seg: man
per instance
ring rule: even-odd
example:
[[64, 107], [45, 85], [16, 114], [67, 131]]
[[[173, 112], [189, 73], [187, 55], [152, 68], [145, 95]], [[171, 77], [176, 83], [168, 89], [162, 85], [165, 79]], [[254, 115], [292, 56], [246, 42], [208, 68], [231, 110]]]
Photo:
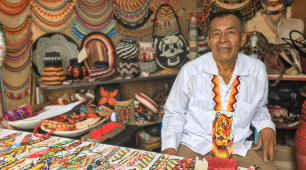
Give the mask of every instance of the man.
[[[168, 97], [165, 107], [165, 115], [163, 119], [162, 138], [162, 153], [187, 157], [195, 157], [214, 156], [234, 159], [238, 162], [239, 166], [245, 167], [249, 167], [254, 164], [258, 165], [261, 169], [265, 167], [274, 168], [272, 163], [276, 149], [275, 125], [273, 123], [266, 107], [268, 90], [268, 82], [266, 69], [264, 64], [259, 59], [254, 59], [239, 52], [240, 48], [246, 41], [246, 35], [244, 32], [244, 22], [238, 14], [230, 11], [221, 11], [211, 16], [208, 26], [208, 35], [207, 39], [211, 52], [185, 64], [178, 75]], [[258, 143], [254, 150], [260, 150], [261, 144], [264, 144], [263, 158], [256, 152], [251, 149], [252, 142], [246, 140], [252, 133], [250, 125], [254, 126], [260, 132]]]

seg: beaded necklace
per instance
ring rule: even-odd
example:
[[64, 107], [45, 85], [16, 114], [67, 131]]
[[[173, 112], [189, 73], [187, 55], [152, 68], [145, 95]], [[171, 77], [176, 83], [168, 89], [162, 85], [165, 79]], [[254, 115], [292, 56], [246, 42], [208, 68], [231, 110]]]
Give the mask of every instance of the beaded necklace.
[[125, 18], [127, 17], [132, 18], [137, 17], [137, 16], [142, 14], [147, 11], [149, 10], [146, 8], [150, 8], [151, 4], [151, 0], [147, 0], [145, 4], [139, 9], [135, 11], [131, 12], [129, 11], [125, 11], [121, 9], [120, 8], [118, 5], [114, 4], [112, 4], [112, 6], [114, 9], [115, 13], [121, 17], [125, 17]]
[[3, 65], [5, 69], [11, 72], [19, 72], [23, 70], [28, 66], [30, 65], [28, 64], [32, 62], [31, 61], [30, 57], [27, 57], [27, 59], [21, 66], [17, 67], [13, 67], [9, 66], [5, 61]]
[[63, 7], [65, 10], [62, 12], [57, 14], [53, 14], [43, 11], [38, 5], [38, 4], [33, 1], [31, 1], [31, 7], [32, 5], [31, 12], [33, 11], [37, 11], [39, 14], [40, 15], [44, 17], [47, 17], [51, 19], [57, 19], [63, 17], [61, 16], [66, 16], [72, 9], [74, 5], [74, 0], [71, 0], [71, 1], [68, 5]]
[[87, 15], [87, 12], [83, 13], [82, 11], [78, 10], [78, 6], [77, 5], [74, 9], [76, 19], [79, 20], [80, 20], [84, 23], [88, 25], [95, 24], [101, 24], [101, 22], [104, 22], [107, 18], [112, 17], [114, 13], [112, 9], [113, 8], [106, 7], [106, 10], [101, 14], [92, 16]]
[[80, 3], [82, 7], [83, 7], [90, 11], [98, 11], [106, 5], [106, 3], [109, 3], [109, 1], [107, 0], [98, 1], [97, 3], [91, 3], [87, 1], [81, 0], [79, 0], [78, 3]]
[[70, 28], [71, 28], [72, 24], [75, 22], [73, 18], [73, 10], [69, 11], [69, 13], [65, 15], [61, 15], [65, 17], [64, 18], [57, 22], [52, 22], [47, 20], [34, 9], [31, 9], [31, 15], [33, 19], [33, 23], [41, 30], [44, 32], [62, 32]]
[[28, 41], [26, 46], [17, 52], [11, 52], [7, 51], [7, 54], [5, 58], [5, 61], [7, 61], [11, 63], [17, 63], [21, 61], [27, 56], [28, 56], [29, 53], [31, 49], [32, 41], [30, 38], [29, 41]]
[[75, 8], [76, 8], [78, 13], [83, 16], [89, 18], [89, 19], [94, 18], [105, 17], [103, 16], [107, 14], [106, 13], [112, 10], [112, 8], [109, 8], [110, 3], [108, 2], [110, 1], [105, 1], [103, 2], [105, 3], [101, 4], [101, 8], [100, 8], [97, 10], [93, 10], [89, 8], [87, 8], [80, 2], [82, 1], [78, 1], [76, 5], [75, 4]]
[[7, 43], [7, 48], [13, 51], [19, 51], [22, 47], [26, 46], [26, 43], [30, 40], [32, 36], [32, 32], [31, 29], [27, 29], [27, 32], [22, 36], [24, 37], [21, 37], [19, 41], [14, 42], [12, 41], [8, 41], [7, 39], [6, 45]]
[[[84, 31], [79, 28], [79, 25], [75, 24], [74, 24], [71, 29], [71, 32], [70, 33], [79, 40], [83, 40], [84, 38], [89, 32]], [[118, 35], [118, 34], [115, 28], [115, 22], [112, 22], [112, 24], [107, 26], [106, 29], [101, 30], [98, 32], [101, 32], [105, 34], [109, 37], [114, 37]]]
[[30, 75], [29, 75], [25, 82], [21, 84], [22, 85], [15, 87], [16, 86], [12, 86], [8, 84], [4, 81], [3, 80], [5, 95], [10, 99], [17, 100], [22, 98], [26, 96], [28, 93], [28, 89], [30, 86]]
[[16, 3], [11, 3], [6, 0], [0, 0], [0, 12], [8, 16], [12, 17], [17, 16], [23, 13], [28, 6], [28, 5], [30, 1], [31, 0], [21, 0], [20, 2]]
[[115, 23], [113, 17], [114, 13], [113, 9], [110, 4], [106, 0], [99, 2], [98, 1], [100, 8], [97, 8], [91, 4], [89, 4], [84, 1], [81, 0], [75, 5], [74, 10], [75, 15], [74, 17], [76, 21], [74, 25], [73, 25], [71, 29], [70, 34], [77, 38], [78, 40], [82, 40], [88, 33], [96, 31], [101, 32], [108, 35], [109, 37], [113, 37], [117, 35], [117, 33], [115, 29]]
[[123, 18], [125, 17], [120, 17], [120, 14], [115, 13], [114, 18], [117, 22], [118, 23], [124, 27], [128, 29], [137, 29], [141, 27], [146, 23], [153, 13], [153, 11], [149, 8], [147, 8], [147, 10], [141, 18], [136, 21], [129, 21], [125, 19]]
[[137, 40], [141, 40], [146, 39], [152, 37], [153, 25], [149, 27], [143, 29], [131, 30], [127, 29], [123, 27], [118, 24], [116, 29], [119, 33], [122, 39], [131, 39], [136, 41]]
[[69, 0], [61, 0], [58, 5], [57, 3], [56, 5], [58, 6], [53, 5], [55, 4], [53, 2], [50, 6], [50, 3], [48, 4], [45, 3], [40, 0], [34, 0], [34, 3], [38, 4], [41, 7], [50, 11], [55, 11], [63, 9], [66, 5], [67, 6], [68, 3], [70, 3]]
[[126, 12], [131, 11], [129, 10], [134, 10], [134, 11], [138, 9], [142, 8], [143, 5], [149, 1], [150, 4], [150, 0], [113, 0], [112, 2], [122, 10]]
[[28, 16], [23, 23], [19, 26], [15, 28], [10, 28], [4, 25], [3, 26], [2, 24], [3, 30], [5, 33], [6, 34], [14, 35], [19, 34], [25, 30], [27, 29], [27, 30], [30, 28], [31, 24], [31, 18]]

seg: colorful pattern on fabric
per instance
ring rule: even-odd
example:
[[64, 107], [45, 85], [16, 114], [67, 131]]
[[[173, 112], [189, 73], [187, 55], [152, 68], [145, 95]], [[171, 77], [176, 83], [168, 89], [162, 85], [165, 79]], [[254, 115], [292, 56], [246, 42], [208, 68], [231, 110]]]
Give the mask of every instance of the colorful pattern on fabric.
[[211, 75], [212, 85], [211, 83], [214, 110], [216, 114], [213, 115], [212, 130], [212, 152], [213, 156], [220, 158], [230, 158], [232, 154], [233, 150], [234, 141], [233, 134], [233, 130], [234, 124], [233, 126], [234, 114], [235, 108], [238, 97], [240, 87], [241, 77], [237, 75], [231, 87], [231, 91], [229, 99], [227, 106], [227, 112], [222, 112], [221, 107], [221, 99], [219, 79], [218, 75]]
[[[135, 170], [140, 169], [147, 170], [152, 169], [173, 169], [173, 167], [178, 168], [179, 164], [185, 161], [185, 159], [181, 157], [172, 158], [171, 156], [166, 157], [162, 154], [129, 148], [84, 141], [55, 137], [51, 137], [47, 140], [41, 141], [41, 143], [34, 143], [40, 140], [31, 134], [26, 132], [19, 132], [15, 130], [2, 129], [0, 135], [0, 139], [8, 139], [0, 141], [2, 148], [0, 152], [0, 169], [28, 169], [32, 170], [51, 169], [71, 169], [75, 170], [84, 169], [102, 170], [117, 169]], [[16, 135], [19, 135], [14, 138], [9, 138]]]
[[129, 148], [122, 148], [118, 153], [111, 158], [111, 161], [115, 161], [120, 159], [127, 154], [130, 150]]
[[151, 153], [149, 153], [145, 155], [140, 161], [138, 165], [138, 168], [142, 169], [143, 168], [147, 167], [150, 163], [154, 157], [155, 156]]

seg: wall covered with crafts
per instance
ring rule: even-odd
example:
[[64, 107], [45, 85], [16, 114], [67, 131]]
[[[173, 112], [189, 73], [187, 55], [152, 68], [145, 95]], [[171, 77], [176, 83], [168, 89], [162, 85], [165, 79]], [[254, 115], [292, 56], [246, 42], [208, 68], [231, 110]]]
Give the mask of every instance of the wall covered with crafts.
[[[157, 10], [160, 5], [166, 3], [172, 7], [179, 20], [181, 32], [186, 43], [189, 44], [190, 24], [189, 18], [194, 15], [198, 20], [197, 29], [198, 37], [205, 37], [206, 29], [206, 20], [209, 13], [224, 9], [240, 10], [247, 21], [246, 30], [250, 32], [255, 30], [263, 33], [271, 43], [276, 43], [277, 35], [276, 31], [278, 22], [283, 18], [291, 18], [291, 1], [287, 0], [274, 1], [274, 0], [261, 1], [257, 0], [234, 0], [230, 1], [220, 0], [127, 0], [56, 0], [49, 1], [45, 0], [0, 0], [0, 22], [3, 28], [6, 40], [6, 54], [1, 68], [3, 73], [3, 80], [5, 91], [6, 110], [12, 110], [24, 104], [36, 104], [37, 99], [36, 88], [38, 80], [40, 80], [44, 67], [43, 57], [47, 55], [43, 49], [48, 49], [49, 55], [57, 55], [51, 53], [57, 50], [61, 53], [61, 57], [66, 57], [63, 62], [63, 68], [66, 75], [69, 63], [69, 59], [76, 58], [84, 47], [94, 49], [99, 47], [90, 46], [90, 42], [95, 41], [102, 41], [107, 43], [114, 49], [120, 44], [122, 39], [131, 39], [135, 41], [137, 46], [142, 42], [152, 42], [152, 36], [153, 28], [160, 34], [176, 31], [178, 30], [177, 23], [170, 7], [165, 7], [157, 13], [155, 23], [153, 21]], [[140, 83], [136, 82], [125, 83], [122, 87], [124, 99], [130, 98], [136, 92], [130, 89], [139, 90], [150, 95], [158, 87], [163, 86], [168, 80], [154, 81], [147, 80]], [[53, 94], [59, 96], [63, 94], [63, 92], [72, 93], [73, 89], [68, 89], [48, 91], [45, 98]], [[205, 45], [197, 47], [198, 53], [205, 51]], [[115, 63], [119, 64], [122, 58], [115, 55]], [[97, 36], [91, 32], [95, 32], [104, 33]], [[117, 69], [117, 64], [111, 66]], [[158, 70], [165, 69], [159, 66]], [[87, 67], [92, 63], [88, 62]], [[77, 47], [74, 46], [70, 44], [76, 44]]]

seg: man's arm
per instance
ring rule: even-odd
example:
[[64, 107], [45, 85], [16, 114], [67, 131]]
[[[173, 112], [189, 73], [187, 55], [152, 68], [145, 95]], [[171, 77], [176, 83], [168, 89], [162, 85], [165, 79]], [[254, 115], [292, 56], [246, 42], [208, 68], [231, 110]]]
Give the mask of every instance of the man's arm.
[[254, 127], [256, 128], [259, 133], [259, 136], [257, 146], [253, 149], [255, 150], [259, 150], [263, 142], [264, 148], [263, 157], [265, 161], [267, 161], [269, 156], [271, 162], [272, 162], [274, 158], [274, 154], [276, 150], [276, 141], [275, 124], [271, 121], [271, 117], [268, 110], [266, 106], [267, 102], [268, 94], [268, 79], [266, 71], [262, 71], [265, 77], [264, 82], [264, 91], [262, 96], [259, 101], [256, 111], [253, 118], [251, 122]]
[[188, 83], [186, 83], [188, 79], [186, 75], [183, 68], [182, 68], [176, 79], [169, 95], [166, 103], [164, 108], [165, 110], [165, 114], [163, 118], [163, 125], [161, 133], [162, 141], [162, 153], [172, 155], [176, 155], [176, 151], [180, 143], [183, 132], [184, 127], [186, 120], [186, 111], [187, 113], [189, 99], [188, 94]]

